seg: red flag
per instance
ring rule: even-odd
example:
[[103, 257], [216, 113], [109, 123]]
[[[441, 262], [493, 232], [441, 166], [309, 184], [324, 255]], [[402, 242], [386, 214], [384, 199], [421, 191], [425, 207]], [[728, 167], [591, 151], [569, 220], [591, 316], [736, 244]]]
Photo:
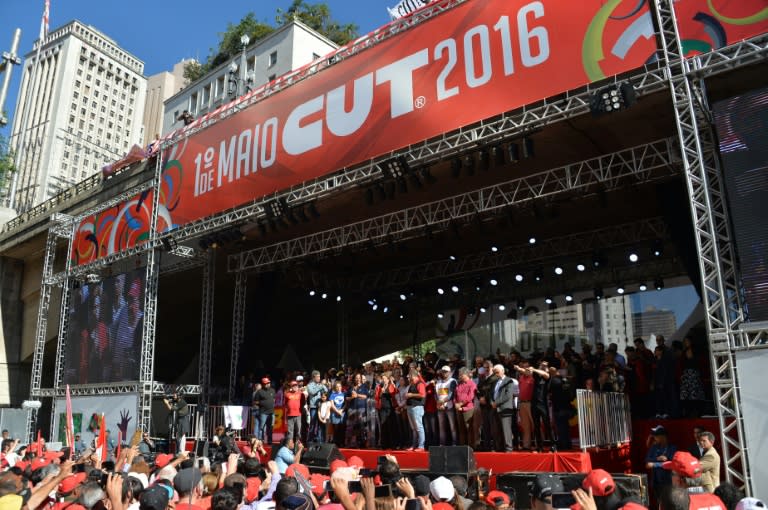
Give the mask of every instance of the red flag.
[[42, 40], [48, 35], [49, 29], [49, 20], [50, 4], [50, 0], [44, 0], [44, 8], [43, 15], [41, 21], [40, 31], [39, 36], [42, 45]]
[[103, 462], [107, 460], [108, 449], [106, 443], [106, 426], [104, 414], [102, 413], [100, 423], [100, 429], [97, 444], [97, 454], [100, 449], [100, 457]]
[[66, 446], [70, 446], [70, 458], [74, 457], [73, 456], [75, 447], [74, 442], [74, 427], [71, 396], [69, 386], [67, 383], [66, 388], [66, 429], [65, 433], [66, 441]]

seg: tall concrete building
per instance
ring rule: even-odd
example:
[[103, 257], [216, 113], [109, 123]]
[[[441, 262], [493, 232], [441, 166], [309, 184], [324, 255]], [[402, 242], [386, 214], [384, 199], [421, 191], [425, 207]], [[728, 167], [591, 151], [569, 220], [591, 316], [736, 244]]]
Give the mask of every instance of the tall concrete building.
[[[31, 52], [26, 55], [11, 135], [11, 147], [20, 154], [19, 171], [15, 181], [15, 195], [11, 206], [21, 213], [46, 200], [76, 182], [100, 170], [104, 164], [119, 159], [135, 144], [143, 142], [142, 120], [146, 91], [146, 79], [143, 75], [144, 63], [118, 46], [116, 42], [94, 28], [75, 20], [51, 32], [42, 40], [36, 41]], [[40, 45], [39, 59], [35, 58]]]
[[143, 120], [144, 130], [144, 146], [163, 132], [164, 103], [167, 99], [181, 91], [189, 82], [183, 77], [185, 64], [190, 63], [190, 59], [185, 59], [175, 64], [171, 72], [166, 71], [147, 77], [147, 89]]
[[[241, 80], [244, 75], [249, 79], [249, 87], [253, 89], [265, 84], [279, 76], [302, 67], [338, 48], [333, 42], [298, 20], [294, 20], [279, 28], [266, 37], [248, 46], [245, 50], [246, 67], [242, 69], [242, 54], [237, 55], [168, 99], [165, 103], [165, 108], [162, 135], [183, 126], [183, 122], [178, 118], [185, 110], [196, 117], [206, 114], [234, 98], [230, 91], [237, 90], [243, 92]], [[231, 67], [234, 63], [236, 70], [232, 72]]]
[[[658, 309], [652, 306], [648, 306], [645, 311], [634, 313], [633, 318], [634, 327], [637, 335], [647, 341], [651, 334], [656, 336], [663, 335], [667, 340], [669, 346], [673, 336], [677, 330], [676, 317], [674, 312], [670, 310]], [[648, 346], [652, 349], [656, 344]]]
[[599, 300], [591, 300], [583, 304], [584, 322], [589, 339], [594, 342], [602, 342], [606, 347], [611, 343], [616, 343], [621, 354], [625, 347], [632, 342], [635, 335], [630, 296], [622, 295]]

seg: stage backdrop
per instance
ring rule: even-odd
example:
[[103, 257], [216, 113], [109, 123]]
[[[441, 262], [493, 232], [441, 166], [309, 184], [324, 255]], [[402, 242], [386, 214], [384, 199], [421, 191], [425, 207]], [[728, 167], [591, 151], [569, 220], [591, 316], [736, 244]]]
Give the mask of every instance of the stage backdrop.
[[[290, 187], [477, 122], [606, 77], [629, 71], [656, 59], [656, 46], [652, 17], [647, 2], [634, 0], [582, 0], [574, 3], [557, 0], [470, 0], [264, 99], [246, 109], [184, 139], [165, 152], [158, 228], [161, 232], [204, 218]], [[690, 56], [767, 31], [765, 0], [678, 0], [675, 4], [685, 48]], [[79, 226], [71, 257], [76, 264], [83, 264], [147, 241], [152, 195], [145, 193], [102, 213], [85, 219]], [[208, 115], [212, 119], [227, 107]]]
[[[82, 441], [89, 447], [92, 443], [94, 438], [98, 436], [101, 413], [105, 413], [105, 422], [112, 438], [117, 442], [118, 431], [122, 432], [120, 436], [130, 438], [136, 430], [136, 415], [138, 407], [138, 396], [134, 394], [121, 394], [119, 395], [104, 395], [81, 397], [72, 397], [72, 404], [73, 420], [75, 424], [75, 434], [80, 433]], [[54, 428], [51, 440], [65, 442], [66, 402], [64, 398], [58, 398], [55, 402], [55, 415]]]

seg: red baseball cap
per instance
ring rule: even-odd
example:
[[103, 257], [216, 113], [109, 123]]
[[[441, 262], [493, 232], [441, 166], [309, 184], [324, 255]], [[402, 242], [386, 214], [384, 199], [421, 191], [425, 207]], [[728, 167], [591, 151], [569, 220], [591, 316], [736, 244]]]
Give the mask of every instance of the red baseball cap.
[[662, 464], [662, 467], [667, 470], [670, 470], [678, 474], [688, 478], [696, 478], [702, 474], [702, 468], [699, 460], [689, 453], [684, 451], [677, 451], [674, 455], [671, 461], [667, 461]]
[[359, 456], [353, 455], [348, 458], [346, 462], [348, 466], [352, 467], [363, 468], [365, 467], [363, 461]]
[[47, 459], [48, 460], [52, 460], [63, 457], [64, 453], [63, 451], [47, 451], [43, 453], [43, 458]]
[[582, 487], [587, 493], [591, 487], [594, 496], [607, 496], [614, 493], [616, 487], [612, 476], [606, 471], [602, 469], [594, 469], [583, 479]]
[[309, 481], [312, 489], [312, 493], [317, 497], [322, 496], [325, 492], [325, 482], [331, 479], [329, 476], [323, 475], [319, 473], [315, 473], [310, 476]]
[[310, 479], [310, 473], [308, 467], [305, 465], [297, 463], [292, 463], [294, 464], [290, 464], [286, 470], [285, 475], [289, 477], [294, 477], [294, 472], [298, 472], [306, 479]]
[[265, 385], [270, 383], [271, 382], [269, 378], [268, 377], [264, 377], [261, 379], [261, 383]]
[[331, 474], [339, 468], [348, 467], [348, 465], [346, 461], [340, 459], [336, 459], [330, 463], [329, 469]]
[[34, 471], [45, 466], [50, 464], [52, 462], [51, 461], [43, 457], [38, 457], [31, 461], [31, 470]]
[[438, 503], [433, 503], [432, 506], [433, 510], [452, 510], [455, 508], [450, 503], [444, 502], [436, 502]]
[[648, 510], [648, 509], [639, 503], [638, 503], [634, 501], [627, 501], [623, 506], [619, 507], [619, 509], [617, 510]]
[[493, 490], [488, 493], [486, 497], [486, 501], [489, 505], [496, 506], [501, 504], [510, 505], [510, 500], [509, 496], [505, 493], [501, 491], [497, 490]]
[[87, 475], [84, 471], [79, 473], [73, 474], [63, 479], [60, 483], [58, 487], [58, 492], [62, 494], [67, 494], [71, 492], [86, 479]]
[[158, 468], [162, 468], [166, 466], [173, 460], [174, 456], [171, 454], [161, 454], [156, 456], [155, 461], [155, 466]]

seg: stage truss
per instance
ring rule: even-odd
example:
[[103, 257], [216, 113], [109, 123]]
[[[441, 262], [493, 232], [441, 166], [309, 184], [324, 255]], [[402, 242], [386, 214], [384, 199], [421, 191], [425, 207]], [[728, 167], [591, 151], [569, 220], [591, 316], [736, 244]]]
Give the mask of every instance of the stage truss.
[[[768, 35], [763, 35], [686, 60], [681, 58], [680, 43], [671, 0], [654, 0], [653, 4], [660, 35], [661, 59], [639, 71], [611, 79], [631, 81], [639, 97], [668, 89], [672, 95], [678, 134], [675, 144], [667, 139], [613, 154], [620, 159], [611, 161], [599, 158], [577, 164], [583, 167], [578, 177], [609, 187], [624, 179], [641, 180], [682, 167], [688, 188], [702, 277], [719, 420], [723, 433], [723, 454], [727, 477], [751, 490], [733, 350], [764, 345], [768, 339], [768, 326], [746, 327], [735, 279], [733, 254], [712, 133], [706, 121], [707, 108], [703, 79], [767, 59]], [[73, 395], [139, 392], [139, 425], [149, 431], [152, 395], [176, 388], [153, 381], [154, 347], [160, 250], [167, 236], [180, 243], [239, 224], [265, 217], [265, 203], [284, 197], [289, 205], [299, 205], [381, 179], [387, 161], [400, 156], [414, 169], [492, 144], [514, 139], [541, 127], [588, 113], [593, 93], [606, 85], [604, 80], [444, 135], [321, 178], [160, 235], [156, 231], [159, 193], [155, 193], [150, 235], [147, 243], [93, 262], [54, 273], [54, 255], [59, 239], [68, 239], [70, 254], [74, 228], [85, 215], [52, 217], [45, 252], [31, 376], [31, 398], [62, 396], [62, 387], [41, 388], [42, 365], [52, 287], [61, 286], [63, 311], [72, 281], [132, 257], [146, 256], [145, 312], [139, 382], [113, 385], [98, 385], [73, 388]], [[517, 202], [537, 200], [561, 191], [588, 186], [573, 178], [573, 165], [538, 174], [542, 180], [517, 189], [497, 186], [333, 230], [244, 253], [229, 259], [228, 269], [236, 275], [236, 287], [233, 318], [233, 373], [244, 334], [246, 272], [257, 272], [286, 261], [327, 252], [352, 244], [388, 237], [396, 242], [425, 232], [426, 225], [445, 226], [454, 218], [501, 210]], [[423, 10], [420, 14], [358, 40], [329, 59], [279, 80], [274, 88], [257, 92], [266, 96], [362, 50], [463, 1], [454, 0]], [[255, 93], [231, 104], [214, 116], [165, 141], [163, 148], [238, 111], [259, 99]], [[202, 336], [211, 336], [213, 270], [210, 259], [205, 261], [204, 291], [201, 346], [209, 345]], [[110, 208], [141, 190], [161, 186], [161, 160], [156, 158], [154, 180], [111, 199], [86, 213], [90, 214]], [[348, 358], [345, 313], [340, 311], [339, 361]], [[206, 389], [195, 385], [182, 387], [180, 392], [191, 394], [205, 393]], [[210, 357], [200, 357], [201, 379], [210, 369]], [[29, 440], [36, 425], [36, 411], [28, 412]], [[61, 380], [62, 358], [57, 350], [55, 384]], [[180, 263], [177, 271], [200, 265], [199, 258]], [[59, 323], [60, 339], [67, 328], [65, 313]]]

